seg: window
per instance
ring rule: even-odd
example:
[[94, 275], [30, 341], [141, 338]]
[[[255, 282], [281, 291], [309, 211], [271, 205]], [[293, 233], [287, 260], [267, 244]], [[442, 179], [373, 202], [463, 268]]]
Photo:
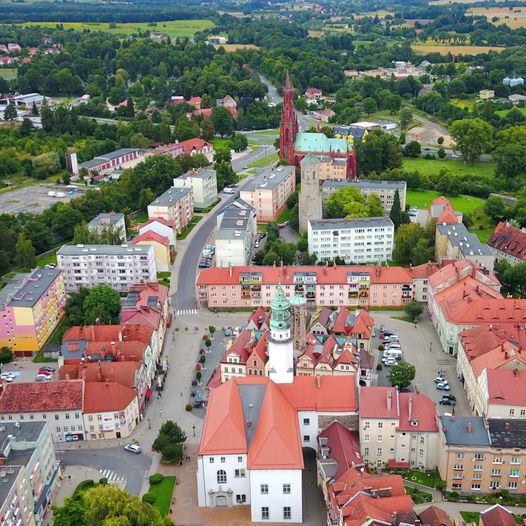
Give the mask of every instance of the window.
[[481, 471], [483, 470], [483, 466], [481, 465], [475, 465], [474, 467], [473, 465], [473, 470], [476, 471]]
[[515, 456], [511, 458], [511, 464], [521, 464], [521, 460], [520, 457], [515, 457]]
[[88, 417], [88, 421], [92, 422], [93, 420], [93, 415], [89, 415]]
[[268, 484], [261, 484], [260, 488], [261, 492], [261, 494], [268, 494]]
[[369, 429], [370, 427], [370, 423], [371, 422], [367, 421], [365, 422], [364, 423], [364, 429]]
[[220, 457], [220, 459], [221, 463], [225, 463], [226, 462], [226, 458], [224, 457]]
[[383, 422], [378, 422], [377, 427], [379, 428], [377, 429], [382, 429], [383, 427]]
[[237, 494], [236, 497], [236, 503], [241, 504], [246, 503], [246, 494]]
[[[383, 437], [382, 435], [378, 435], [377, 438], [377, 442], [381, 442], [383, 441]], [[403, 447], [405, 444], [402, 445], [402, 446]]]
[[303, 437], [303, 441], [305, 442], [309, 442], [310, 440], [310, 435], [304, 435]]
[[55, 420], [59, 420], [59, 415], [57, 414], [55, 414]]
[[235, 472], [235, 477], [245, 477], [245, 469], [236, 469]]
[[363, 442], [369, 442], [370, 440], [370, 435], [366, 434], [368, 435], [364, 435]]
[[380, 456], [382, 455], [382, 448], [377, 448], [377, 455]]
[[501, 470], [497, 468], [491, 470], [491, 476], [500, 476], [501, 474]]
[[69, 419], [70, 417], [71, 416], [67, 413], [65, 416], [66, 419]]
[[455, 464], [453, 468], [455, 470], [460, 471], [458, 470], [463, 470], [463, 465], [461, 464]]
[[476, 455], [475, 453], [474, 460], [480, 461], [478, 460], [483, 460], [485, 459], [485, 455], [480, 453], [477, 453]]
[[283, 507], [283, 519], [286, 520], [290, 520], [291, 518], [291, 508], [290, 506], [287, 506]]
[[519, 469], [512, 469], [511, 471], [510, 469], [509, 476], [512, 477], [519, 477]]
[[500, 481], [491, 481], [490, 484], [490, 489], [495, 490], [500, 488]]
[[268, 520], [269, 518], [269, 507], [262, 507], [261, 510], [261, 516], [262, 520]]
[[475, 480], [482, 480], [482, 473], [474, 473], [472, 479]]
[[480, 490], [481, 484], [479, 483], [474, 483], [471, 485], [471, 489], [474, 490]]
[[227, 481], [227, 476], [226, 471], [222, 470], [218, 470], [217, 473], [217, 483], [219, 484], [228, 482]]
[[303, 420], [303, 424], [306, 425], [310, 425], [310, 419], [308, 418], [304, 418]]
[[509, 482], [508, 485], [508, 489], [517, 489], [518, 485], [518, 483], [516, 482]]
[[461, 460], [464, 458], [464, 453], [456, 453], [456, 459]]
[[291, 492], [291, 485], [289, 484], [283, 484], [283, 494], [290, 494]]
[[59, 432], [61, 431], [61, 427], [60, 426], [56, 426], [56, 431]]
[[237, 459], [238, 462], [242, 462], [242, 457], [240, 456], [238, 456]]
[[209, 463], [214, 463], [214, 457], [210, 457], [209, 459]]
[[494, 464], [502, 464], [502, 457], [495, 457], [493, 461]]
[[514, 415], [514, 409], [510, 409], [509, 411], [509, 415], [512, 416]]

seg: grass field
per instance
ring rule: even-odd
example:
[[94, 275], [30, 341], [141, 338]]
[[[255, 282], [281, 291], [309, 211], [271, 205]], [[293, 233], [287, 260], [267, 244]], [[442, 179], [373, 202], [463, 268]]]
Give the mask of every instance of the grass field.
[[480, 513], [476, 512], [462, 511], [460, 511], [460, 513], [465, 522], [468, 524], [474, 523], [478, 525], [479, 523]]
[[403, 478], [422, 485], [432, 488], [436, 486], [437, 482], [441, 481], [440, 475], [436, 472], [430, 473], [425, 473], [420, 471], [414, 470], [403, 474]]
[[11, 80], [16, 78], [17, 74], [17, 70], [14, 68], [4, 68], [0, 69], [0, 77], [1, 77], [7, 80]]
[[212, 143], [214, 150], [225, 148], [230, 148], [231, 146], [231, 139], [227, 138], [215, 138], [210, 141]]
[[403, 169], [410, 171], [417, 170], [423, 174], [438, 174], [442, 169], [446, 169], [450, 171], [452, 175], [478, 175], [486, 177], [493, 177], [495, 172], [496, 167], [495, 163], [477, 162], [470, 164], [466, 164], [460, 160], [435, 160], [420, 158], [414, 159], [404, 159], [403, 164]]
[[[114, 27], [110, 27], [108, 23], [74, 22], [67, 22], [59, 23], [66, 29], [74, 29], [80, 31], [87, 30], [96, 32], [99, 31], [119, 35], [130, 35], [148, 30], [153, 31], [158, 31], [172, 37], [192, 37], [196, 32], [213, 27], [214, 23], [210, 20], [198, 19], [190, 20], [161, 21], [156, 23], [119, 23]], [[23, 25], [32, 26], [37, 26], [54, 27], [60, 22], [29, 22]]]
[[276, 163], [277, 162], [279, 158], [278, 153], [274, 153], [266, 157], [264, 157], [253, 162], [248, 165], [249, 168], [260, 168], [269, 166]]
[[254, 49], [260, 49], [260, 47], [254, 44], [217, 44], [213, 46], [216, 49], [220, 48], [224, 48], [226, 52], [234, 52], [239, 50]]
[[427, 42], [423, 44], [412, 44], [411, 46], [414, 52], [418, 54], [425, 54], [437, 52], [443, 55], [453, 54], [454, 55], [476, 55], [486, 53], [490, 51], [500, 52], [507, 48], [503, 47], [491, 46], [450, 45], [448, 43], [441, 44], [434, 42]]
[[168, 515], [170, 507], [173, 491], [176, 481], [176, 476], [164, 476], [162, 481], [158, 484], [150, 485], [149, 493], [155, 496], [156, 500], [153, 506], [158, 509], [162, 517], [166, 517]]
[[[501, 110], [494, 112], [496, 113], [501, 117], [502, 117], [506, 116], [509, 112], [510, 110], [508, 109], [506, 110]], [[525, 116], [526, 116], [526, 107], [515, 107]]]
[[[423, 191], [407, 190], [407, 204], [411, 206], [416, 206], [419, 208], [428, 208], [432, 201], [441, 195], [439, 192], [428, 190]], [[463, 195], [453, 197], [447, 196], [453, 207], [456, 211], [471, 213], [478, 208], [482, 207], [484, 203], [484, 200], [476, 197]]]
[[451, 99], [450, 102], [455, 106], [461, 109], [465, 109], [472, 112], [475, 104], [475, 100], [471, 99]]
[[[513, 29], [516, 29], [522, 27], [526, 27], [526, 7], [522, 6], [523, 7], [515, 7], [511, 8], [505, 7], [478, 7], [469, 9], [466, 13], [467, 15], [478, 16], [485, 16], [488, 22], [492, 23], [495, 25], [500, 25], [504, 24]], [[498, 20], [493, 21], [494, 17]]]

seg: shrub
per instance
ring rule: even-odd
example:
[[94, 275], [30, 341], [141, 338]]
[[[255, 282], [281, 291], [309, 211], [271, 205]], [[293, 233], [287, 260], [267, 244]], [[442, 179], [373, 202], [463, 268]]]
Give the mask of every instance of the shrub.
[[89, 479], [83, 481], [79, 483], [74, 492], [74, 496], [78, 495], [79, 493], [89, 489], [95, 486], [96, 486], [96, 482], [90, 479]]
[[209, 330], [210, 334], [214, 334], [216, 331], [216, 327], [214, 326], [209, 326]]
[[383, 367], [382, 364], [383, 363], [378, 363], [376, 367], [377, 372], [378, 371], [381, 371]]
[[192, 410], [192, 404], [188, 403], [187, 403], [185, 407], [185, 409], [187, 412], [191, 412]]
[[199, 362], [202, 364], [204, 364], [206, 360], [206, 358], [204, 354], [202, 354], [199, 358]]
[[107, 485], [108, 483], [108, 479], [105, 477], [104, 477], [99, 480], [99, 484], [103, 485]]
[[378, 346], [378, 350], [380, 351], [384, 351], [385, 348], [383, 344], [381, 344]]
[[202, 338], [204, 341], [207, 341], [209, 338], [208, 334], [204, 334]]
[[4, 346], [0, 348], [0, 363], [7, 363], [11, 362], [14, 356], [14, 355], [13, 351], [8, 347]]
[[151, 505], [154, 505], [156, 500], [156, 496], [150, 493], [145, 493], [142, 497], [142, 502], [147, 503]]
[[209, 339], [205, 341], [206, 348], [207, 347], [209, 348], [212, 344], [211, 339], [210, 341]]
[[195, 376], [198, 381], [201, 379], [202, 375], [201, 371], [197, 371]]
[[151, 485], [153, 485], [161, 483], [164, 477], [163, 475], [159, 473], [155, 473], [149, 477], [149, 481]]

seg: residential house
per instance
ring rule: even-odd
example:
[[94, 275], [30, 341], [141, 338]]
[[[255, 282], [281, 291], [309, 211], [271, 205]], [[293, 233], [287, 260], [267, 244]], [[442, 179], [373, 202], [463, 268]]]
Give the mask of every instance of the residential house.
[[218, 201], [218, 196], [216, 172], [214, 169], [199, 168], [201, 169], [191, 170], [179, 177], [173, 179], [173, 186], [176, 188], [190, 188], [192, 192], [193, 205], [194, 209], [207, 209], [213, 205]]
[[244, 186], [240, 193], [240, 198], [256, 209], [257, 222], [268, 222], [276, 220], [281, 213], [285, 210], [288, 197], [294, 192], [296, 186], [294, 166], [285, 166], [281, 165], [276, 168], [270, 168], [266, 169], [257, 176], [248, 185]]
[[82, 415], [84, 396], [84, 380], [71, 380], [69, 381], [60, 381], [20, 383], [7, 384], [0, 395], [0, 425], [6, 422], [44, 421], [48, 423], [53, 442], [67, 442], [84, 440], [85, 436]]
[[196, 109], [201, 109], [202, 100], [200, 96], [194, 96], [189, 99], [188, 104], [192, 106]]
[[331, 330], [331, 334], [335, 336], [343, 336], [349, 339], [357, 349], [364, 350], [369, 353], [372, 351], [371, 344], [371, 340], [374, 328], [374, 322], [367, 310], [361, 309], [351, 312], [345, 307], [341, 307], [338, 312]]
[[172, 222], [166, 219], [160, 218], [152, 218], [147, 221], [139, 226], [139, 235], [145, 234], [147, 232], [154, 232], [160, 236], [168, 238], [170, 247], [174, 251], [176, 247], [176, 234], [174, 230], [174, 227]]
[[223, 208], [217, 215], [217, 229], [215, 241], [215, 259], [217, 267], [243, 266], [248, 264], [252, 253], [252, 249], [257, 230], [257, 224], [256, 209], [241, 199], [238, 199]]
[[310, 327], [309, 328], [309, 332], [316, 336], [328, 336], [333, 324], [334, 324], [335, 312], [328, 308], [321, 308], [316, 310], [311, 319]]
[[176, 234], [179, 234], [190, 222], [193, 217], [193, 193], [191, 188], [179, 188], [171, 187], [147, 206], [149, 219], [156, 218], [161, 218], [171, 222], [174, 226]]
[[102, 284], [108, 285], [118, 291], [127, 291], [131, 286], [142, 283], [157, 281], [157, 273], [154, 250], [152, 246], [136, 246], [132, 244], [112, 245], [78, 245], [63, 245], [57, 252], [57, 266], [63, 273], [66, 292], [75, 292], [81, 287], [91, 287]]
[[117, 235], [121, 242], [126, 243], [126, 227], [124, 214], [120, 213], [111, 212], [109, 213], [100, 213], [88, 223], [89, 230], [101, 234], [109, 231], [113, 232]]
[[495, 91], [493, 90], [487, 89], [483, 89], [479, 91], [479, 100], [488, 100], [493, 99], [495, 95]]
[[479, 522], [479, 526], [516, 526], [515, 515], [507, 509], [499, 504], [496, 504], [485, 510], [480, 512]]
[[330, 119], [336, 115], [336, 113], [330, 108], [326, 108], [322, 110], [317, 110], [312, 112], [312, 116], [313, 118], [322, 122], [329, 122]]
[[437, 506], [431, 505], [426, 509], [419, 514], [420, 521], [423, 526], [455, 526], [453, 522], [445, 511]]
[[177, 105], [184, 104], [185, 102], [184, 96], [174, 95], [175, 96], [171, 96], [169, 102], [173, 105]]
[[60, 270], [42, 268], [23, 274], [16, 274], [5, 286], [0, 292], [0, 347], [10, 347], [17, 356], [31, 355], [42, 348], [62, 318], [66, 301], [66, 294], [63, 274]]
[[480, 403], [475, 408], [475, 414], [492, 418], [526, 418], [526, 398], [524, 395], [526, 384], [526, 374], [524, 362], [520, 362], [520, 367], [513, 369], [485, 369], [478, 378], [480, 397]]
[[213, 145], [199, 138], [194, 138], [183, 141], [159, 146], [154, 149], [150, 150], [146, 153], [147, 156], [152, 155], [167, 155], [175, 158], [183, 154], [192, 156], [198, 154], [202, 154], [211, 160], [213, 153]]
[[170, 271], [172, 255], [170, 248], [170, 242], [169, 238], [161, 235], [153, 231], [147, 231], [146, 233], [140, 234], [131, 240], [132, 245], [141, 246], [152, 246], [153, 249], [155, 265], [157, 272], [166, 272]]
[[438, 462], [438, 430], [435, 415], [436, 411], [434, 402], [422, 393], [402, 393], [393, 387], [362, 387], [360, 391], [360, 441], [363, 459], [366, 465], [378, 468], [384, 466], [395, 468], [427, 470], [434, 470]]
[[497, 259], [504, 259], [513, 265], [526, 261], [526, 228], [519, 229], [507, 222], [499, 222], [489, 240], [488, 245]]
[[315, 100], [313, 101], [320, 99], [323, 94], [321, 89], [315, 88], [310, 87], [309, 89], [308, 87], [304, 94], [304, 97], [309, 100]]

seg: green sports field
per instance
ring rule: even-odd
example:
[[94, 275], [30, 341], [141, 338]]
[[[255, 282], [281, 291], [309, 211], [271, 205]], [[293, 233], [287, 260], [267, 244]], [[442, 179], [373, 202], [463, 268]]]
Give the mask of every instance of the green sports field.
[[410, 159], [403, 159], [403, 168], [408, 171], [418, 171], [423, 174], [437, 174], [443, 169], [449, 170], [452, 175], [478, 175], [486, 177], [494, 177], [496, 165], [492, 162], [475, 162], [471, 164], [467, 164], [460, 160], [452, 160], [426, 159], [422, 158]]

